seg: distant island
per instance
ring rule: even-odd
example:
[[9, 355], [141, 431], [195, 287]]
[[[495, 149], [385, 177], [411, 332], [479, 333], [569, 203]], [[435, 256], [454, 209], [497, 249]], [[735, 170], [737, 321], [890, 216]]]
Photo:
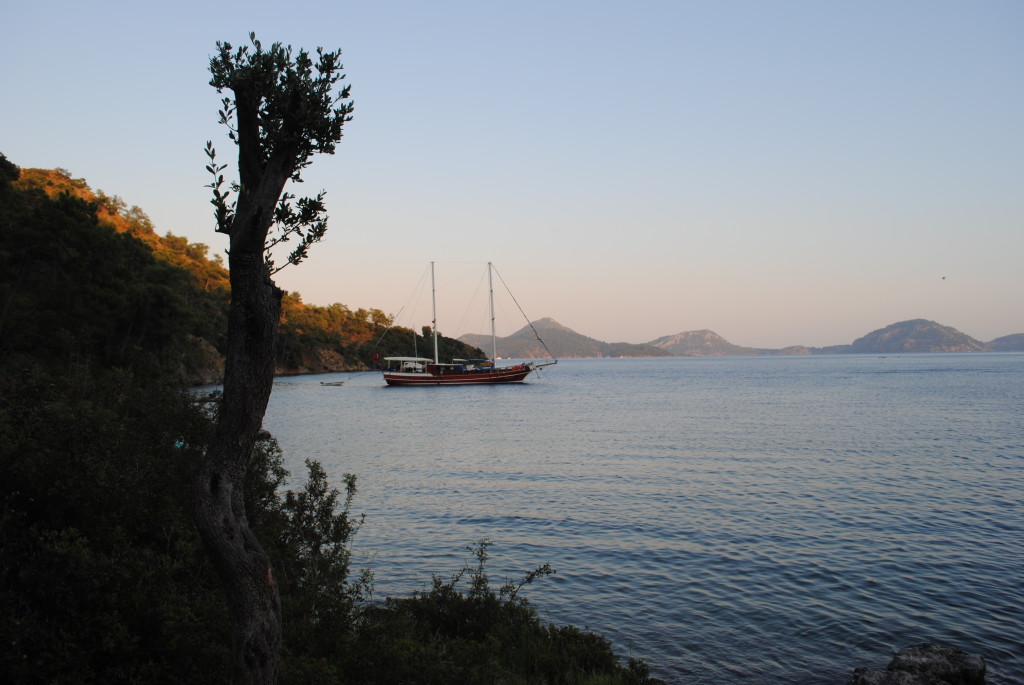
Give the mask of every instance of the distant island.
[[[820, 347], [794, 346], [778, 349], [753, 348], [732, 344], [711, 330], [688, 331], [666, 336], [641, 344], [603, 342], [580, 334], [548, 317], [532, 322], [533, 327], [556, 357], [562, 358], [791, 355], [852, 354], [878, 354], [964, 352], [1024, 351], [1024, 333], [1009, 335], [987, 342], [977, 340], [954, 328], [924, 319], [917, 319], [895, 323], [869, 333], [847, 345]], [[548, 356], [528, 325], [509, 336], [497, 340], [497, 355], [507, 358], [539, 358]], [[469, 334], [459, 337], [460, 342], [486, 349], [491, 344], [488, 336]]]

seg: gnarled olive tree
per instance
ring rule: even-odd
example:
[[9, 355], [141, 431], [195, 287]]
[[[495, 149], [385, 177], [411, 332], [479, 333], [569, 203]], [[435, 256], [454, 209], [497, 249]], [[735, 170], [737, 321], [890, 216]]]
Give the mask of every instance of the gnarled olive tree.
[[282, 625], [280, 599], [269, 559], [248, 525], [243, 496], [244, 473], [269, 400], [274, 375], [275, 341], [283, 294], [271, 278], [275, 270], [271, 248], [285, 241], [297, 241], [286, 262], [297, 265], [327, 229], [323, 195], [299, 199], [283, 191], [288, 181], [300, 181], [300, 175], [315, 153], [333, 154], [353, 109], [347, 86], [341, 87], [340, 51], [326, 52], [317, 48], [315, 61], [307, 52], [276, 43], [267, 49], [250, 33], [251, 45], [234, 50], [230, 44], [217, 42], [218, 52], [210, 61], [211, 83], [219, 92], [230, 90], [234, 98], [224, 97], [220, 118], [238, 148], [237, 180], [225, 186], [224, 165], [217, 165], [213, 143], [206, 143], [217, 231], [228, 234], [231, 299], [223, 396], [214, 436], [195, 480], [194, 511], [197, 526], [222, 579], [231, 615], [235, 683], [270, 683], [277, 679]]

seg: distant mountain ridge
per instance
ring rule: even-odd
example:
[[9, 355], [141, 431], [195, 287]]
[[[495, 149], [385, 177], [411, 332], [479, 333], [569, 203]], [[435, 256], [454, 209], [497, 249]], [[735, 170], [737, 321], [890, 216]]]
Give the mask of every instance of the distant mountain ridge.
[[[637, 357], [672, 356], [670, 353], [648, 344], [612, 343], [603, 342], [577, 333], [550, 318], [544, 318], [533, 322], [509, 336], [497, 339], [497, 355], [504, 358], [546, 358], [550, 356], [544, 346], [556, 357], [564, 358], [573, 357], [617, 357], [622, 356]], [[475, 334], [466, 334], [457, 339], [462, 342], [489, 351], [492, 343], [490, 336]], [[537, 340], [538, 334], [544, 345]]]
[[[797, 355], [826, 354], [876, 354], [956, 352], [1024, 351], [1024, 333], [1003, 336], [987, 343], [977, 340], [954, 328], [924, 319], [917, 319], [899, 322], [871, 332], [847, 345], [820, 347], [793, 346], [779, 349], [752, 348], [732, 344], [711, 330], [688, 331], [661, 337], [644, 344], [607, 343], [578, 333], [550, 318], [542, 318], [507, 337], [497, 339], [497, 355], [506, 358], [544, 358], [550, 356], [534, 333], [534, 328], [554, 357], [561, 358], [607, 357]], [[463, 342], [488, 351], [491, 343], [489, 336], [470, 334], [458, 338]]]

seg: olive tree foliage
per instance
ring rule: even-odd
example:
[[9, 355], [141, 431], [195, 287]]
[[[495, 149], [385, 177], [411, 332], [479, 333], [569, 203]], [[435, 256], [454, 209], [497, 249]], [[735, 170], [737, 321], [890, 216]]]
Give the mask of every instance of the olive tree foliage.
[[[228, 191], [223, 173], [228, 165], [218, 165], [212, 141], [207, 141], [206, 152], [210, 162], [206, 169], [213, 175], [212, 189], [217, 231], [230, 234], [238, 210], [246, 210], [246, 193], [257, 191], [255, 183], [263, 170], [275, 170], [275, 182], [279, 179], [279, 165], [293, 159], [288, 179], [302, 183], [301, 171], [311, 164], [314, 153], [333, 154], [345, 123], [350, 120], [354, 105], [349, 99], [351, 86], [337, 87], [345, 77], [341, 72], [340, 51], [326, 52], [317, 47], [317, 62], [303, 49], [292, 60], [292, 48], [276, 43], [267, 52], [251, 32], [253, 51], [244, 45], [233, 53], [230, 43], [218, 43], [218, 55], [211, 61], [212, 85], [220, 92], [228, 88], [235, 93], [235, 100], [223, 98], [218, 121], [229, 129], [228, 137], [239, 146], [239, 181], [230, 182]], [[290, 264], [297, 264], [307, 257], [309, 246], [323, 238], [327, 228], [323, 190], [311, 199], [280, 191], [272, 219], [277, 231], [265, 241], [264, 253], [269, 271], [273, 274]], [[293, 238], [299, 239], [284, 265], [275, 267], [271, 249]], [[241, 207], [229, 197], [232, 191], [241, 198]]]
[[219, 119], [238, 148], [237, 180], [228, 184], [211, 142], [206, 143], [217, 231], [229, 236], [228, 261], [231, 290], [223, 394], [214, 434], [195, 479], [193, 511], [197, 526], [222, 580], [232, 623], [232, 670], [235, 683], [271, 683], [277, 678], [281, 640], [281, 602], [271, 562], [247, 521], [244, 497], [245, 469], [262, 425], [274, 378], [274, 353], [283, 293], [271, 279], [276, 270], [270, 250], [281, 243], [298, 240], [285, 265], [300, 263], [328, 228], [322, 193], [313, 198], [298, 199], [284, 190], [288, 181], [297, 182], [316, 153], [333, 154], [353, 110], [348, 87], [341, 87], [340, 51], [316, 50], [316, 57], [275, 43], [267, 49], [250, 33], [251, 44], [236, 49], [220, 41], [210, 63], [211, 84], [220, 93], [230, 91], [234, 97], [224, 97]]

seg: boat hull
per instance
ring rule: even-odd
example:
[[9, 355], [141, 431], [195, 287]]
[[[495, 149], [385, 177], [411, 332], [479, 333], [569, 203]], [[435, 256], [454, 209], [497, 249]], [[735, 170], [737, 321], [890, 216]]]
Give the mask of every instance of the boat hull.
[[534, 369], [533, 365], [526, 364], [521, 366], [492, 369], [476, 369], [470, 370], [450, 369], [422, 372], [395, 372], [385, 371], [383, 374], [386, 384], [394, 386], [467, 385], [491, 384], [522, 383]]

